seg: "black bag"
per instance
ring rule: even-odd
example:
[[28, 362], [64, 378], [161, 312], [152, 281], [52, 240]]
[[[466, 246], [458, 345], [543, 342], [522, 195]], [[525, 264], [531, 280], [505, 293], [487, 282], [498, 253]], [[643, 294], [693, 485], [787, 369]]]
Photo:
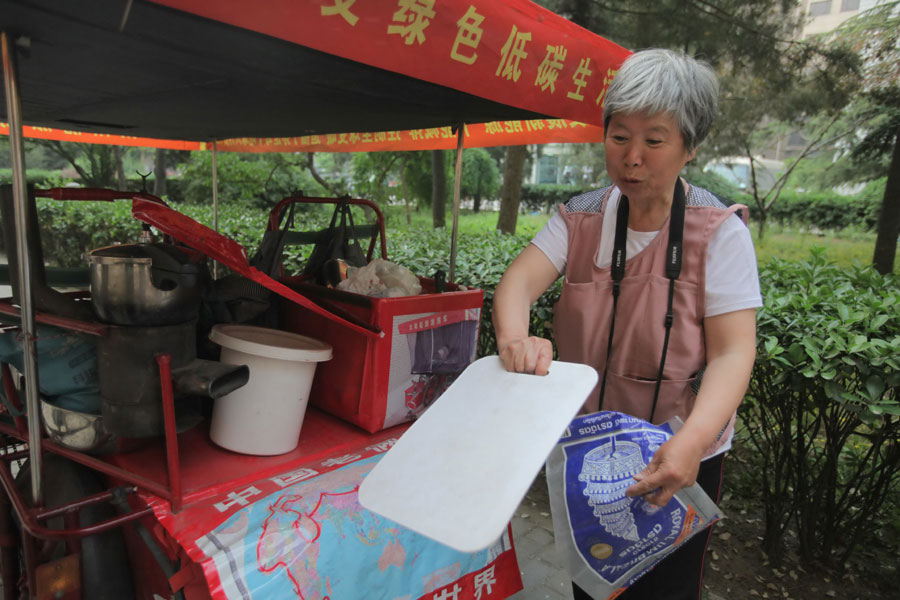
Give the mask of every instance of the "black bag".
[[366, 257], [356, 238], [352, 214], [349, 203], [342, 201], [337, 204], [331, 219], [329, 227], [321, 232], [303, 272], [303, 276], [313, 278], [319, 283], [324, 285], [331, 280], [326, 273], [329, 267], [336, 261], [341, 260], [350, 266], [361, 267], [367, 264]]

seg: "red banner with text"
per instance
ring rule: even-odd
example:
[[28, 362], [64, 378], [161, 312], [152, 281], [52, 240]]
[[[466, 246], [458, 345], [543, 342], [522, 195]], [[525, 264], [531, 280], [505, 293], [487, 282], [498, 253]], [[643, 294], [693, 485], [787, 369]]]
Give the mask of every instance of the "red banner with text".
[[[329, 134], [282, 138], [237, 138], [217, 141], [217, 150], [223, 152], [361, 152], [454, 149], [457, 143], [457, 133], [450, 127], [397, 131]], [[523, 121], [501, 121], [465, 125], [464, 140], [466, 148], [555, 143], [589, 143], [602, 141], [602, 127], [561, 119], [538, 119]], [[23, 137], [34, 139], [45, 139], [72, 142], [185, 150], [212, 150], [212, 142], [170, 140], [106, 134], [97, 134], [41, 127], [24, 126]], [[0, 123], [0, 135], [9, 135], [9, 127], [7, 123]]]
[[[398, 131], [330, 134], [283, 138], [239, 138], [217, 141], [218, 151], [239, 152], [358, 152], [454, 149], [457, 143], [457, 133], [450, 127], [433, 128]], [[585, 143], [602, 141], [602, 127], [559, 119], [539, 119], [524, 121], [500, 121], [488, 123], [465, 125], [464, 142], [466, 148], [553, 143]], [[205, 144], [204, 149], [211, 149], [211, 144]]]
[[[151, 138], [83, 132], [41, 127], [23, 126], [23, 137], [33, 139], [41, 139], [82, 143], [158, 148], [177, 150], [201, 150], [201, 142]], [[0, 135], [9, 135], [9, 123], [0, 122]]]
[[629, 51], [527, 0], [313, 0], [268, 0], [263, 3], [249, 3], [243, 0], [152, 0], [163, 5], [377, 67], [545, 115], [602, 125], [601, 106], [609, 83]]

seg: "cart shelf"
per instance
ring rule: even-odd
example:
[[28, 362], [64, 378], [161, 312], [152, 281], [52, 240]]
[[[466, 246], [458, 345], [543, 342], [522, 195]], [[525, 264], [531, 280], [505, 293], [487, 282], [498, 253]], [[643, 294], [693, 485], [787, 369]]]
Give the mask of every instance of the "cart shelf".
[[[384, 439], [384, 433], [375, 436], [310, 406], [305, 417], [298, 447], [289, 453], [275, 456], [251, 456], [237, 453], [221, 448], [211, 441], [206, 422], [178, 436], [184, 506], [190, 505], [228, 489], [234, 489], [257, 480], [293, 470], [323, 458], [349, 452], [367, 444], [371, 439]], [[165, 447], [160, 442], [136, 451], [112, 455], [102, 460], [162, 486], [167, 486]], [[389, 430], [399, 436], [409, 425], [402, 425]]]

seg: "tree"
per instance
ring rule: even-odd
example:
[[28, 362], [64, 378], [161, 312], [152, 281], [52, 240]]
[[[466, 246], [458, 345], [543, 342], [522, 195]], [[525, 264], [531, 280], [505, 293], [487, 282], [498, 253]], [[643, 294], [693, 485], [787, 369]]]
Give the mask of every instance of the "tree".
[[[403, 180], [403, 173], [404, 163], [410, 153], [400, 152], [361, 152], [353, 154], [351, 167], [354, 193], [359, 196], [380, 203], [385, 203], [389, 201], [392, 194], [390, 187]], [[405, 198], [407, 204], [409, 199]]]
[[[834, 116], [848, 101], [848, 97], [858, 83], [856, 56], [844, 46], [826, 46], [818, 42], [797, 39], [804, 16], [800, 1], [791, 0], [660, 0], [651, 4], [636, 0], [609, 3], [599, 0], [546, 0], [548, 5], [574, 19], [577, 23], [630, 48], [665, 47], [682, 50], [708, 62], [718, 71], [722, 89], [718, 125], [703, 148], [704, 156], [744, 154], [752, 160], [766, 143], [772, 120], [790, 124], [795, 129], [816, 114]], [[754, 219], [763, 232], [768, 210], [781, 192], [783, 184], [764, 193], [753, 185]], [[828, 127], [814, 134], [815, 144], [808, 153], [840, 134], [832, 128], [836, 125], [824, 119]]]
[[[301, 191], [312, 196], [323, 196], [331, 193], [311, 177], [307, 171], [308, 161], [306, 154], [245, 154], [224, 152], [218, 155], [217, 162], [219, 198], [221, 203], [232, 203], [239, 202], [267, 210], [283, 197]], [[192, 152], [184, 168], [183, 178], [187, 183], [185, 187], [185, 201], [197, 204], [209, 204], [212, 198], [211, 166], [212, 156], [210, 152]]]
[[161, 197], [167, 194], [167, 171], [168, 165], [166, 149], [159, 148], [155, 150], [154, 161], [154, 166], [153, 171], [154, 177], [153, 194], [157, 196]]
[[103, 187], [110, 188], [124, 186], [123, 150], [117, 146], [113, 146], [65, 142], [54, 140], [34, 140], [35, 144], [41, 146], [63, 159], [76, 170], [85, 187]]
[[434, 228], [443, 228], [445, 224], [446, 206], [448, 194], [448, 179], [446, 174], [447, 170], [445, 155], [445, 151], [441, 150], [433, 150], [431, 153], [432, 175], [432, 215]]
[[[873, 257], [873, 266], [882, 274], [892, 273], [894, 266], [894, 259], [896, 252], [898, 235], [900, 235], [900, 124], [896, 124], [894, 130], [893, 151], [878, 222], [876, 242]], [[895, 122], [900, 120], [895, 117]]]
[[846, 22], [835, 34], [838, 40], [849, 44], [863, 58], [863, 85], [858, 100], [849, 106], [848, 110], [869, 117], [868, 126], [853, 147], [851, 158], [857, 164], [877, 164], [890, 156], [887, 172], [887, 178], [877, 226], [877, 234], [872, 264], [881, 274], [893, 272], [898, 236], [900, 232], [900, 42], [900, 2], [895, 1], [878, 6]]
[[528, 152], [526, 146], [508, 146], [506, 152], [506, 157], [504, 163], [504, 174], [497, 228], [501, 233], [514, 234], [516, 230], [517, 219], [521, 195], [521, 191], [524, 172], [524, 167]]
[[484, 148], [474, 148], [465, 150], [463, 157], [461, 195], [473, 198], [473, 212], [479, 212], [482, 197], [494, 197], [500, 188], [500, 174], [496, 163], [489, 153]]

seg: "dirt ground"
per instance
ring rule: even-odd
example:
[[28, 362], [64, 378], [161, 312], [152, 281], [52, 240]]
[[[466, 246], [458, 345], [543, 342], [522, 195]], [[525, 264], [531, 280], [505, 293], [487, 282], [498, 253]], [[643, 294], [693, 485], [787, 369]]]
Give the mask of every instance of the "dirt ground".
[[[896, 579], [900, 561], [895, 548], [859, 549], [853, 563], [844, 573], [834, 574], [822, 569], [801, 567], [795, 553], [789, 550], [783, 566], [776, 569], [770, 564], [762, 550], [764, 527], [761, 507], [726, 491], [720, 505], [728, 517], [717, 524], [708, 551], [704, 584], [706, 590], [726, 600], [761, 599], [827, 600], [831, 598], [842, 600], [900, 600], [900, 586]], [[726, 465], [726, 490], [732, 489], [728, 480], [739, 476], [740, 464], [731, 459]]]

